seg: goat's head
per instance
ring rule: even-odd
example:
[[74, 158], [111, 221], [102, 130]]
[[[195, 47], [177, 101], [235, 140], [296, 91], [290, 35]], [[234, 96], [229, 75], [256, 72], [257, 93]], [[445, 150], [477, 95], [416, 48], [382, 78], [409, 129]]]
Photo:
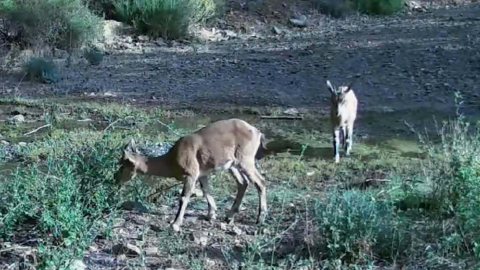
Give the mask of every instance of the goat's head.
[[347, 93], [351, 91], [353, 85], [353, 81], [349, 86], [341, 86], [337, 88], [336, 88], [331, 84], [329, 80], [327, 80], [327, 85], [331, 93], [331, 99], [334, 104], [336, 104], [341, 103], [344, 99]]
[[115, 182], [116, 184], [121, 185], [127, 182], [132, 179], [136, 175], [139, 168], [145, 164], [145, 159], [138, 151], [136, 147], [133, 139], [131, 139], [130, 143], [124, 148], [123, 152], [118, 164], [120, 166], [114, 176]]

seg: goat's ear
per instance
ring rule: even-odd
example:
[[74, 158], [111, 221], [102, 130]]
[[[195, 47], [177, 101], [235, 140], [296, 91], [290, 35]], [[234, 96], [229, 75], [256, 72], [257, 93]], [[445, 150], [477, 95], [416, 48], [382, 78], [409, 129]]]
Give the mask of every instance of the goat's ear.
[[124, 150], [123, 155], [123, 160], [125, 160], [131, 162], [133, 164], [135, 164], [135, 160], [136, 160], [134, 155], [130, 152], [126, 150]]
[[329, 89], [332, 94], [335, 94], [336, 93], [334, 88], [328, 79], [327, 82], [326, 82]]
[[128, 152], [135, 153], [137, 153], [138, 152], [136, 147], [134, 139], [132, 138], [128, 144], [126, 146], [124, 150]]
[[349, 86], [343, 91], [343, 93], [347, 93], [351, 90], [354, 83], [355, 82], [351, 82]]

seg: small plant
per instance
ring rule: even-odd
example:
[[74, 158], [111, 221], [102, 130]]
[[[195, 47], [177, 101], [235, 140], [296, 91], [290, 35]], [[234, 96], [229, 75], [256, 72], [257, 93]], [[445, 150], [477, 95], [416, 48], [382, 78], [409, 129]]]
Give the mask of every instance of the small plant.
[[20, 42], [27, 47], [35, 47], [52, 46], [67, 50], [78, 47], [90, 43], [99, 37], [101, 28], [101, 18], [97, 16], [89, 10], [82, 0], [20, 0], [18, 1], [8, 1], [4, 4], [0, 6], [0, 14], [2, 14], [6, 24], [16, 28], [17, 37], [12, 39]]
[[329, 261], [341, 260], [345, 262], [370, 262], [379, 257], [383, 257], [388, 258], [389, 250], [398, 248], [400, 242], [398, 235], [395, 231], [397, 227], [396, 220], [392, 205], [387, 202], [377, 201], [367, 193], [356, 191], [346, 191], [342, 193], [335, 192], [330, 195], [326, 202], [317, 202], [315, 208], [316, 216], [319, 228], [320, 242], [318, 246], [321, 250], [324, 249], [325, 259]]
[[178, 39], [186, 36], [188, 27], [191, 23], [203, 22], [214, 17], [223, 7], [223, 0], [138, 0], [134, 1], [130, 0], [118, 0], [114, 2], [115, 11], [115, 15], [119, 20], [132, 25], [141, 33], [156, 37], [162, 37], [168, 39]]
[[32, 57], [24, 64], [23, 69], [25, 73], [27, 78], [31, 80], [38, 80], [43, 83], [55, 83], [59, 81], [58, 69], [55, 63], [50, 60], [48, 61], [43, 58], [37, 57]]
[[399, 11], [403, 8], [405, 0], [341, 0], [337, 1], [333, 0], [313, 0], [313, 5], [322, 12], [333, 17], [342, 17], [352, 12], [356, 11], [367, 14], [376, 15], [389, 15]]
[[101, 50], [95, 47], [90, 47], [86, 49], [85, 48], [83, 56], [84, 54], [84, 56], [91, 65], [99, 65], [103, 60], [104, 56], [104, 52]]

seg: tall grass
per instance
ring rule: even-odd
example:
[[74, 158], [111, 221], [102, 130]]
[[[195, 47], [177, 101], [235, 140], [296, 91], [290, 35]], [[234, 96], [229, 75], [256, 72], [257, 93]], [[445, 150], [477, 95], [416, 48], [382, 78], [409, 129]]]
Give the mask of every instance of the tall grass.
[[37, 147], [37, 153], [41, 154], [42, 160], [19, 168], [0, 185], [0, 220], [1, 226], [0, 233], [3, 238], [8, 240], [16, 237], [15, 231], [27, 224], [31, 224], [35, 234], [26, 237], [39, 239], [38, 247], [40, 267], [66, 267], [72, 259], [81, 257], [85, 249], [97, 235], [103, 231], [102, 225], [117, 202], [114, 198], [116, 192], [112, 182], [113, 176], [112, 171], [116, 162], [119, 146], [118, 141], [107, 135], [75, 143], [67, 133], [59, 138], [48, 139], [42, 144], [35, 145], [30, 149], [24, 149], [25, 152], [35, 151]]
[[132, 25], [141, 33], [156, 37], [161, 37], [169, 39], [178, 39], [186, 36], [189, 24], [203, 22], [212, 18], [217, 15], [219, 11], [223, 8], [223, 4], [222, 0], [117, 0], [113, 3], [115, 10], [115, 16], [122, 21]]
[[21, 43], [25, 46], [37, 47], [42, 47], [47, 45], [65, 49], [75, 48], [92, 42], [99, 38], [102, 19], [91, 12], [82, 0], [19, 0], [15, 1], [7, 0], [0, 5], [0, 15], [7, 23], [8, 28], [3, 30], [5, 34], [14, 36], [13, 40]]
[[425, 175], [431, 183], [433, 188], [432, 193], [432, 197], [436, 199], [441, 207], [441, 214], [446, 217], [453, 217], [453, 221], [456, 229], [451, 232], [451, 236], [456, 236], [462, 240], [457, 242], [457, 246], [458, 250], [466, 252], [474, 250], [476, 256], [480, 259], [480, 212], [477, 210], [480, 209], [480, 123], [473, 125], [467, 121], [463, 115], [459, 115], [458, 119], [443, 123], [441, 128], [438, 131], [439, 142], [435, 144], [425, 136], [421, 136], [422, 141], [428, 145], [428, 159], [425, 164]]

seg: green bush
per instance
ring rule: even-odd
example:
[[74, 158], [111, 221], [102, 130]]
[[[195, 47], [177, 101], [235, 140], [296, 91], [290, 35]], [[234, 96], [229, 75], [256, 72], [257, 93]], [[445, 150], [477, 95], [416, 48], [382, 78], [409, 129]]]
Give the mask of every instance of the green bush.
[[[102, 24], [102, 19], [89, 10], [87, 6], [80, 0], [26, 0], [8, 1], [0, 5], [0, 14], [11, 28], [17, 28], [14, 39], [21, 42], [26, 46], [43, 46], [47, 45], [65, 49], [75, 48], [95, 41], [99, 36]], [[4, 35], [10, 35], [10, 29], [4, 29]]]
[[421, 137], [423, 142], [427, 145], [427, 149], [429, 156], [425, 172], [433, 187], [433, 197], [442, 204], [442, 216], [453, 216], [457, 228], [452, 234], [463, 238], [458, 244], [458, 250], [474, 249], [476, 253], [477, 258], [480, 258], [480, 212], [477, 210], [480, 209], [480, 123], [473, 127], [461, 114], [458, 119], [453, 121], [443, 123], [442, 127], [438, 133], [440, 140], [439, 144], [430, 143], [425, 137]]
[[360, 12], [368, 14], [383, 15], [389, 15], [401, 10], [404, 6], [404, 0], [356, 0], [355, 6], [357, 7]]
[[155, 37], [159, 36], [168, 39], [176, 39], [181, 38], [187, 35], [188, 26], [192, 23], [204, 22], [214, 17], [223, 6], [221, 0], [117, 0], [114, 2], [115, 12], [115, 17], [124, 22], [132, 25], [141, 33]]
[[90, 47], [85, 49], [83, 54], [84, 56], [91, 65], [98, 65], [102, 62], [104, 57], [104, 53], [102, 50], [95, 47]]
[[[27, 222], [35, 226], [34, 232], [36, 238], [40, 240], [38, 248], [39, 254], [39, 269], [59, 269], [71, 262], [73, 258], [81, 258], [84, 250], [99, 233], [104, 231], [105, 222], [109, 222], [106, 215], [114, 206], [113, 170], [118, 159], [118, 150], [120, 146], [120, 140], [114, 140], [108, 134], [78, 143], [70, 139], [72, 134], [64, 133], [59, 137], [53, 136], [44, 141], [45, 147], [41, 144], [35, 144], [25, 151], [31, 151], [42, 147], [45, 160], [22, 168], [7, 178], [0, 186], [0, 227], [0, 236], [7, 240], [14, 235], [15, 231]], [[63, 145], [62, 151], [58, 151], [57, 145]]]
[[376, 15], [389, 15], [399, 11], [403, 8], [405, 0], [337, 0], [312, 0], [315, 7], [325, 14], [327, 14], [333, 17], [342, 17], [349, 13], [353, 11], [357, 11], [362, 13]]
[[399, 253], [403, 232], [400, 230], [399, 219], [395, 214], [392, 203], [375, 200], [373, 196], [367, 192], [357, 191], [346, 191], [342, 193], [338, 192], [334, 192], [329, 196], [325, 202], [317, 202], [315, 208], [315, 214], [319, 229], [320, 242], [318, 246], [326, 262], [334, 262], [339, 260], [349, 263], [367, 263], [379, 258], [387, 259], [391, 259], [391, 254]]
[[36, 57], [32, 57], [23, 65], [23, 69], [25, 73], [27, 78], [31, 80], [38, 80], [43, 83], [51, 83], [58, 82], [59, 75], [58, 74], [58, 69], [56, 65], [52, 60], [48, 61], [43, 58]]

